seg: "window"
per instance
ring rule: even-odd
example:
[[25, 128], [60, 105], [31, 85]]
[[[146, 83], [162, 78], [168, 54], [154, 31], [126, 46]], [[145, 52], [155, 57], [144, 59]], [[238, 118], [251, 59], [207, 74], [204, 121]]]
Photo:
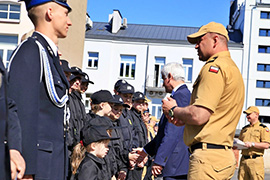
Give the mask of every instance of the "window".
[[85, 95], [85, 108], [86, 110], [90, 110], [91, 109], [90, 100], [91, 94], [87, 93]]
[[135, 76], [135, 68], [136, 60], [136, 56], [128, 55], [121, 55], [120, 72], [120, 77], [127, 78], [133, 78], [134, 80]]
[[260, 18], [263, 19], [270, 19], [270, 12], [261, 12], [261, 14]]
[[12, 4], [4, 3], [0, 3], [0, 21], [2, 21], [9, 22], [7, 21], [14, 22], [19, 22], [20, 18], [20, 8], [21, 8], [20, 4]]
[[7, 69], [9, 62], [9, 60], [13, 51], [16, 47], [18, 42], [18, 37], [17, 35], [13, 36], [7, 35], [8, 36], [4, 35], [0, 35], [0, 56], [2, 57], [3, 63]]
[[259, 36], [270, 36], [270, 29], [259, 29]]
[[257, 64], [257, 71], [270, 71], [270, 64]]
[[95, 52], [88, 52], [88, 67], [90, 68], [97, 69], [98, 67], [98, 65], [99, 53]]
[[162, 106], [161, 99], [159, 99], [155, 98], [157, 99], [152, 99], [152, 108], [150, 114], [153, 116], [157, 117], [157, 119], [160, 119], [162, 112]]
[[267, 81], [257, 80], [256, 87], [263, 88], [270, 88], [270, 81]]
[[155, 68], [154, 72], [155, 70], [154, 75], [154, 87], [162, 87], [163, 83], [163, 80], [161, 75], [161, 71], [164, 66], [165, 62], [165, 57], [155, 57]]
[[259, 116], [259, 119], [261, 123], [270, 123], [270, 117], [268, 116]]
[[270, 106], [270, 99], [260, 99], [256, 98], [255, 105], [256, 106]]
[[270, 53], [270, 46], [259, 46], [258, 48], [258, 52], [261, 53]]
[[183, 58], [183, 65], [185, 73], [185, 81], [188, 82], [192, 82], [192, 75], [193, 63], [193, 59], [189, 59]]

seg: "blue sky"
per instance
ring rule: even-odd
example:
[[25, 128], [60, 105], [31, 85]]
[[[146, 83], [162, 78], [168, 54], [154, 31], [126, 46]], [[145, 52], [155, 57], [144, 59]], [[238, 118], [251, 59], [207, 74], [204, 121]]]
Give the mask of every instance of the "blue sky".
[[225, 26], [227, 26], [229, 21], [229, 16], [230, 0], [88, 0], [88, 4], [87, 11], [91, 17], [92, 21], [104, 22], [108, 22], [108, 15], [113, 13], [113, 9], [118, 9], [121, 13], [123, 17], [127, 18], [127, 22], [133, 24], [150, 24], [161, 25], [182, 26], [186, 26], [199, 27], [211, 21], [215, 21], [221, 23]]

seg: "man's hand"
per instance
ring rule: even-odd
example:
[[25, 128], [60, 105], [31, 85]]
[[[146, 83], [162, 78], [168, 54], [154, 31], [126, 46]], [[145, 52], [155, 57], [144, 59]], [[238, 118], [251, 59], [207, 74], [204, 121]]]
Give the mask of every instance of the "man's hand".
[[167, 97], [167, 100], [163, 99], [162, 102], [163, 103], [162, 108], [163, 112], [166, 116], [166, 118], [168, 114], [170, 109], [175, 106], [177, 106], [177, 105], [176, 101], [172, 98], [171, 97]]
[[117, 180], [125, 180], [126, 176], [126, 172], [124, 171], [120, 171], [118, 175], [118, 176]]
[[20, 180], [23, 178], [25, 170], [26, 167], [25, 162], [19, 151], [15, 150], [16, 149], [11, 149], [10, 152], [10, 159], [11, 171], [11, 175], [12, 179], [15, 179], [17, 174], [17, 179]]
[[152, 174], [156, 177], [161, 174], [163, 167], [162, 166], [155, 163], [152, 167]]

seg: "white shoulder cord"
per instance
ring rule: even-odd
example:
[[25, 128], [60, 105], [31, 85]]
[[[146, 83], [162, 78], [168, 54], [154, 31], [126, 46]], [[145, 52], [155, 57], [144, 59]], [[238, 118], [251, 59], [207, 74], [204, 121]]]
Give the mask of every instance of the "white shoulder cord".
[[67, 92], [69, 90], [66, 90], [66, 94], [60, 99], [55, 89], [54, 82], [50, 66], [47, 54], [45, 50], [41, 44], [37, 41], [36, 42], [39, 47], [41, 56], [42, 56], [41, 60], [41, 64], [43, 64], [44, 68], [44, 74], [47, 90], [50, 97], [50, 98], [54, 104], [58, 107], [63, 107], [66, 103], [68, 101], [68, 97]]

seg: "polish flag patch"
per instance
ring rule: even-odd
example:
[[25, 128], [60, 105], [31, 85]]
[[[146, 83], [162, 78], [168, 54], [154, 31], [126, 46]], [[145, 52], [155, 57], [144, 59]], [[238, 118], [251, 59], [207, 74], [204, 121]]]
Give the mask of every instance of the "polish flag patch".
[[269, 132], [269, 129], [266, 129], [266, 132]]
[[218, 73], [219, 69], [218, 67], [212, 66], [211, 66], [209, 70], [209, 72]]

